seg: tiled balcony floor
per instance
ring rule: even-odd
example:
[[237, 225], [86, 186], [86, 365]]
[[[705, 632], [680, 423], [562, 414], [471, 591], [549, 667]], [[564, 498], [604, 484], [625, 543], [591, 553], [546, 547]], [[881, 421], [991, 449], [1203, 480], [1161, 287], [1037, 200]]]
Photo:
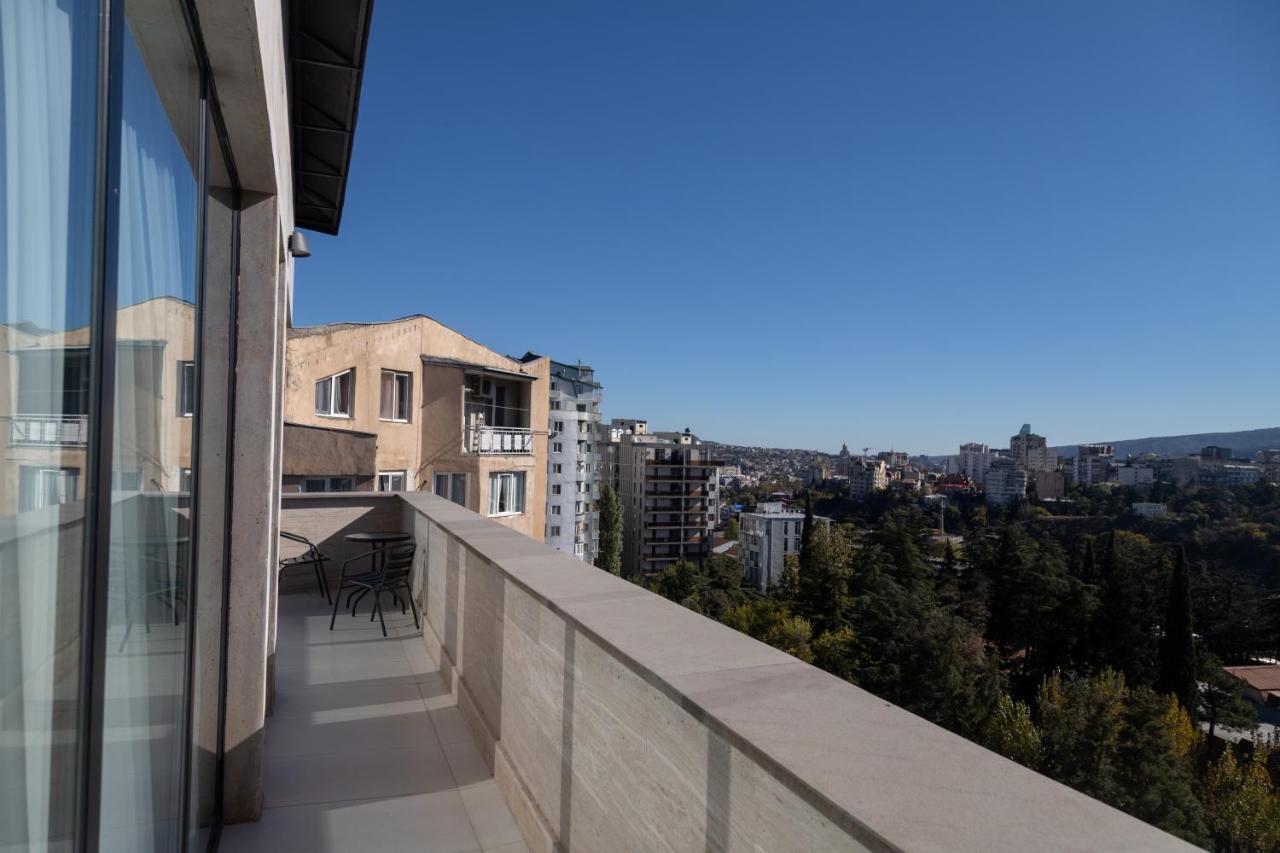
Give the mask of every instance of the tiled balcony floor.
[[264, 774], [264, 810], [261, 822], [225, 826], [219, 850], [225, 853], [324, 853], [343, 850], [364, 853], [528, 853], [516, 826], [464, 722], [416, 634], [411, 616], [387, 611], [388, 639], [368, 619], [367, 605], [356, 619], [340, 612], [334, 632], [328, 631], [329, 613], [319, 595], [290, 594], [280, 598], [275, 709], [266, 726]]

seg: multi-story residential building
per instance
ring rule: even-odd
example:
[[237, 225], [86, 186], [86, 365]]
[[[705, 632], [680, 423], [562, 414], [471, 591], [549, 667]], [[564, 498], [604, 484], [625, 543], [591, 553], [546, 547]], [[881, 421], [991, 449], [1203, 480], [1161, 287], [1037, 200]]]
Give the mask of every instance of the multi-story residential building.
[[909, 462], [909, 454], [904, 451], [891, 451], [881, 451], [876, 454], [877, 459], [884, 462], [887, 467], [892, 468], [898, 468], [905, 467]]
[[664, 436], [651, 433], [644, 420], [614, 419], [600, 431], [607, 439], [601, 448], [606, 473], [619, 497], [623, 518], [623, 573], [631, 578], [656, 573], [677, 560], [701, 561], [711, 554], [714, 527], [718, 519], [720, 502], [717, 470], [723, 463], [689, 433], [669, 433]]
[[[788, 509], [783, 502], [760, 502], [754, 512], [740, 513], [739, 555], [749, 582], [764, 593], [775, 584], [785, 567], [785, 557], [800, 554], [805, 512]], [[816, 515], [813, 522], [830, 527], [831, 519]]]
[[986, 503], [1007, 506], [1025, 498], [1029, 473], [1011, 458], [1003, 457], [994, 460], [988, 470], [984, 486]]
[[1229, 487], [1254, 485], [1263, 479], [1263, 471], [1261, 467], [1253, 464], [1220, 463], [1216, 464], [1201, 464], [1198, 481], [1201, 485]]
[[1089, 444], [1078, 446], [1074, 466], [1074, 481], [1081, 485], [1092, 485], [1105, 482], [1110, 478], [1114, 456], [1114, 446], [1107, 444]]
[[550, 367], [550, 396], [548, 416], [546, 543], [588, 562], [593, 562], [598, 552], [599, 537], [598, 486], [600, 455], [598, 448], [598, 428], [601, 417], [602, 387], [595, 379], [593, 369], [587, 365], [562, 363], [552, 360]]
[[1049, 448], [1045, 437], [1032, 433], [1030, 424], [1024, 424], [1019, 432], [1010, 438], [1010, 454], [1015, 461], [1029, 471], [1053, 471], [1057, 468], [1056, 454]]
[[1233, 459], [1233, 449], [1229, 447], [1211, 445], [1202, 447], [1200, 454], [1201, 459], [1205, 460], [1228, 461]]
[[[29, 326], [0, 326], [0, 398], [12, 406], [3, 464], [0, 468], [0, 515], [74, 502], [84, 498], [88, 472], [91, 325], [59, 331]], [[130, 491], [189, 492], [192, 474], [191, 422], [196, 407], [195, 304], [180, 295], [160, 295], [121, 307], [116, 314], [118, 357], [129, 369], [128, 410], [119, 413], [127, 421], [130, 440], [121, 447], [113, 471], [113, 487]]]
[[956, 473], [964, 474], [971, 482], [981, 486], [984, 482], [986, 473], [990, 466], [993, 458], [989, 446], [983, 443], [971, 442], [960, 445], [958, 457], [956, 461]]
[[888, 470], [884, 462], [878, 459], [870, 459], [863, 457], [859, 457], [852, 460], [849, 465], [849, 494], [852, 499], [863, 499], [876, 491], [888, 488], [889, 482]]
[[[548, 458], [547, 433], [551, 360], [531, 354], [520, 360], [500, 354], [426, 316], [418, 315], [382, 323], [343, 323], [289, 329], [286, 364], [285, 417], [289, 425], [313, 429], [291, 429], [285, 444], [285, 491], [333, 491], [368, 486], [380, 491], [428, 490], [540, 540], [546, 532]], [[331, 438], [315, 428], [375, 435], [375, 462], [372, 472], [362, 471], [356, 459], [341, 453], [318, 454], [314, 442], [330, 448]], [[326, 460], [330, 470], [298, 473], [302, 458]]]
[[1141, 487], [1153, 485], [1156, 479], [1154, 466], [1143, 462], [1138, 464], [1125, 464], [1118, 466], [1115, 470], [1116, 481], [1122, 486], [1129, 487]]
[[1157, 458], [1151, 463], [1155, 477], [1158, 482], [1170, 484], [1180, 488], [1194, 484], [1198, 482], [1201, 465], [1199, 458], [1191, 455], [1181, 457], [1165, 457]]

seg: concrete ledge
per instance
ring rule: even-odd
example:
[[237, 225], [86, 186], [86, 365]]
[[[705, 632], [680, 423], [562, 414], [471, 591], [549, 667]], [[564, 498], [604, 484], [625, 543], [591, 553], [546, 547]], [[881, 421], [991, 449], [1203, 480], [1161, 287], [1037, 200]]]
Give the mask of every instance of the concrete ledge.
[[789, 656], [430, 494], [403, 493], [402, 512], [419, 545], [418, 589], [427, 649], [440, 663], [531, 850], [942, 850], [953, 851], [1100, 850], [1191, 850], [1190, 846], [1125, 814], [1043, 777]]

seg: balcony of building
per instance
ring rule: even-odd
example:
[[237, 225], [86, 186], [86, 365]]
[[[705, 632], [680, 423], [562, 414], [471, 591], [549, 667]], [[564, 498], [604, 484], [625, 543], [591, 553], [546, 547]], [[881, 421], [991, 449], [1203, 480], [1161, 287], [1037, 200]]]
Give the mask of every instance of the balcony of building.
[[58, 415], [16, 414], [10, 420], [10, 444], [14, 446], [61, 446], [82, 447], [86, 445], [88, 440], [88, 415], [68, 416]]
[[534, 451], [531, 417], [530, 382], [523, 379], [504, 379], [488, 373], [466, 373], [465, 378], [465, 402], [463, 410], [463, 447], [465, 452], [483, 455], [531, 455]]
[[[225, 830], [225, 851], [357, 849], [384, 850], [890, 850], [1187, 849], [1175, 838], [1028, 770], [766, 645], [433, 495], [414, 493], [286, 496], [280, 523], [342, 556], [351, 551], [342, 538], [348, 531], [393, 528], [413, 532], [418, 548], [414, 585], [423, 628], [396, 610], [386, 639], [366, 621], [340, 615], [336, 632], [309, 578], [281, 581], [273, 715], [267, 724], [263, 820]], [[675, 555], [687, 553], [683, 542], [660, 544]]]

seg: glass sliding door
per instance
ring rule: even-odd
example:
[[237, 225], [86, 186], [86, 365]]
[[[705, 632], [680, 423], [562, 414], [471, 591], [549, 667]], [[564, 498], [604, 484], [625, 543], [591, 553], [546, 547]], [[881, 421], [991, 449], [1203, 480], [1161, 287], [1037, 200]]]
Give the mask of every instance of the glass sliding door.
[[184, 416], [177, 394], [188, 363], [201, 367], [197, 351], [197, 294], [203, 148], [201, 74], [179, 0], [125, 0], [120, 62], [120, 115], [114, 118], [118, 183], [108, 221], [116, 262], [106, 273], [115, 290], [114, 393], [111, 463], [115, 487], [111, 495], [105, 626], [99, 636], [104, 645], [101, 774], [98, 849], [107, 853], [137, 853], [178, 850], [181, 839], [188, 701], [189, 625], [195, 593], [192, 583], [192, 501], [184, 487], [184, 473], [193, 469], [194, 418]]
[[0, 361], [0, 429], [4, 430], [0, 460], [0, 850], [70, 849], [77, 827], [76, 772], [85, 742], [80, 733], [86, 697], [81, 693], [82, 657], [89, 645], [81, 629], [86, 542], [85, 487], [92, 413], [88, 401], [88, 357], [96, 332], [90, 319], [94, 290], [98, 131], [99, 12], [97, 0], [3, 0], [0, 4]]

